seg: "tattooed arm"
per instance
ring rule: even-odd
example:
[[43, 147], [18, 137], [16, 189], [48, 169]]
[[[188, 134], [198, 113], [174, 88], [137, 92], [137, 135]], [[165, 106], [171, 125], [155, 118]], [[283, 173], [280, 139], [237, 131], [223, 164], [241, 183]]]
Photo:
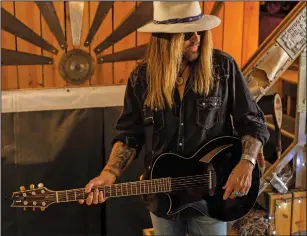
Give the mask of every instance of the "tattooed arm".
[[251, 136], [246, 135], [242, 137], [242, 155], [241, 160], [236, 166], [233, 170], [228, 179], [226, 183], [223, 187], [225, 190], [223, 198], [225, 200], [228, 198], [232, 199], [236, 197], [247, 195], [249, 191], [251, 185], [252, 177], [252, 172], [257, 160], [257, 156], [262, 146], [261, 141]]
[[251, 136], [250, 136], [247, 135], [242, 137], [242, 155], [241, 160], [245, 160], [249, 162], [255, 166], [257, 160], [257, 156], [262, 146], [262, 145], [261, 141]]
[[124, 171], [130, 164], [135, 157], [136, 153], [136, 149], [132, 148], [130, 148], [126, 145], [123, 143], [119, 141], [114, 144], [108, 161], [104, 169], [103, 168], [103, 172], [108, 172], [116, 176], [116, 178], [119, 178], [120, 176]]

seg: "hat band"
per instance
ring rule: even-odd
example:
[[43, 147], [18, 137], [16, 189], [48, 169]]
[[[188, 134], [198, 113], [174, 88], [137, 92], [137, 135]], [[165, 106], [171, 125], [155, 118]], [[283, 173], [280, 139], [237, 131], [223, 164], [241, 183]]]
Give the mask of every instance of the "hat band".
[[199, 20], [201, 17], [202, 19], [203, 13], [200, 14], [196, 16], [192, 16], [183, 18], [175, 18], [162, 21], [153, 20], [153, 23], [156, 24], [170, 24], [185, 23]]

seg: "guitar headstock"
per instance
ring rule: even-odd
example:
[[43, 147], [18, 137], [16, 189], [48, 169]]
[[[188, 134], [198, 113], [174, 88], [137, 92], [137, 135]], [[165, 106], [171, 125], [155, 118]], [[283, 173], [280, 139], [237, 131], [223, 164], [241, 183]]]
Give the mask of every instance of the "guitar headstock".
[[35, 208], [39, 208], [43, 211], [51, 204], [56, 202], [56, 194], [55, 192], [48, 189], [41, 183], [37, 185], [37, 189], [33, 184], [30, 185], [30, 189], [26, 190], [24, 186], [21, 186], [19, 192], [13, 192], [12, 196], [11, 198], [13, 202], [11, 206], [12, 207], [21, 207], [25, 210], [28, 208], [32, 208], [34, 212]]

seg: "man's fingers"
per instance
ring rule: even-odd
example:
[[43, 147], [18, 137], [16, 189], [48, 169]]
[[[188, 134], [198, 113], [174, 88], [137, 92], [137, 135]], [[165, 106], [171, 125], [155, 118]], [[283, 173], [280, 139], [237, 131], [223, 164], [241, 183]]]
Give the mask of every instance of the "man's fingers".
[[232, 176], [229, 176], [227, 182], [226, 183], [222, 188], [222, 189], [226, 189], [228, 187], [229, 183], [231, 180]]
[[249, 191], [250, 187], [251, 184], [249, 179], [247, 178], [245, 181], [244, 185], [242, 189], [242, 193], [244, 193], [244, 195], [247, 195]]
[[233, 190], [233, 185], [231, 182], [227, 187], [224, 193], [223, 198], [225, 200], [228, 198]]
[[91, 205], [93, 200], [93, 192], [90, 192], [86, 200], [86, 204], [89, 205]]
[[100, 186], [104, 184], [104, 180], [103, 180], [99, 178], [95, 178], [92, 180], [86, 185], [85, 190], [86, 193], [89, 193], [94, 186]]
[[239, 191], [233, 190], [230, 195], [229, 197], [230, 199], [234, 199], [236, 197], [235, 193]]
[[99, 192], [97, 188], [96, 188], [93, 195], [93, 204], [98, 204], [98, 198]]
[[80, 205], [81, 204], [84, 204], [84, 200], [79, 200]]
[[226, 189], [228, 187], [228, 183], [229, 179], [224, 186], [223, 185], [222, 189]]
[[92, 181], [91, 181], [86, 185], [85, 189], [85, 193], [89, 193], [94, 185]]
[[102, 191], [100, 191], [99, 194], [98, 198], [99, 202], [99, 203], [103, 203], [105, 201], [104, 196]]
[[243, 191], [244, 183], [244, 181], [242, 179], [236, 178], [236, 183], [234, 184], [234, 188], [230, 196], [230, 199], [233, 199], [237, 197], [236, 194], [237, 192], [241, 193], [245, 193], [241, 191]]
[[246, 188], [241, 189], [241, 191], [240, 191], [243, 195], [243, 196], [247, 195], [249, 190], [248, 187], [244, 187]]

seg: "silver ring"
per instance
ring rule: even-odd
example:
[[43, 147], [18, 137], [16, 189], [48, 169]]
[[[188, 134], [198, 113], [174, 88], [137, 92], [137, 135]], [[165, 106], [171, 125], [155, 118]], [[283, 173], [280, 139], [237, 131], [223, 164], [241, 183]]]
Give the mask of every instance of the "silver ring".
[[244, 196], [244, 193], [239, 192], [235, 192], [235, 196], [237, 197], [241, 197]]

